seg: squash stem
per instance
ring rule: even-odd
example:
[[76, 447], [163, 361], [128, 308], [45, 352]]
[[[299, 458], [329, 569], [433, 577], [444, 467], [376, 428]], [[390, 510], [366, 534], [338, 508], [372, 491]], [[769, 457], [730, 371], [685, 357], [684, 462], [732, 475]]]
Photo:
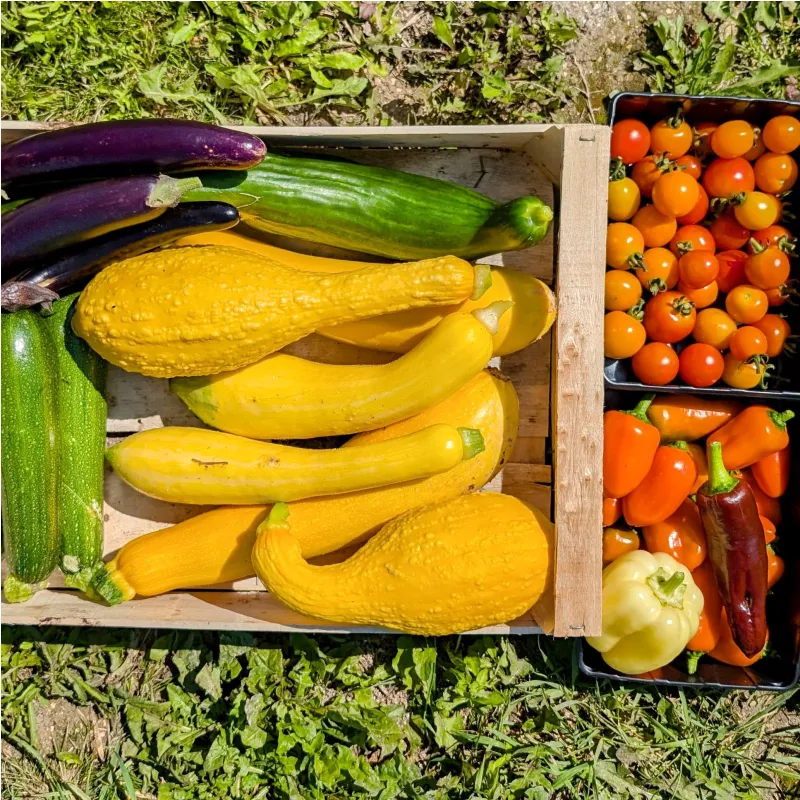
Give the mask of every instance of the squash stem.
[[483, 436], [479, 430], [473, 428], [459, 427], [457, 430], [461, 437], [463, 445], [463, 453], [462, 460], [469, 460], [485, 450], [485, 444]]
[[484, 264], [476, 264], [474, 267], [474, 276], [473, 291], [470, 299], [475, 301], [481, 298], [492, 285], [491, 266]]
[[90, 590], [112, 606], [134, 598], [136, 593], [117, 567], [116, 560], [113, 560], [97, 571], [90, 583]]
[[503, 314], [513, 306], [513, 301], [507, 300], [501, 300], [494, 302], [483, 308], [473, 310], [472, 315], [487, 328], [491, 335], [497, 335], [499, 328], [499, 321]]
[[46, 580], [36, 583], [27, 583], [12, 575], [8, 575], [3, 581], [3, 593], [6, 600], [10, 603], [26, 602], [32, 598], [37, 592], [47, 588], [48, 582]]
[[259, 526], [257, 530], [258, 535], [274, 529], [282, 529], [287, 530], [290, 528], [289, 519], [290, 514], [289, 505], [284, 502], [279, 502], [274, 504], [267, 518]]

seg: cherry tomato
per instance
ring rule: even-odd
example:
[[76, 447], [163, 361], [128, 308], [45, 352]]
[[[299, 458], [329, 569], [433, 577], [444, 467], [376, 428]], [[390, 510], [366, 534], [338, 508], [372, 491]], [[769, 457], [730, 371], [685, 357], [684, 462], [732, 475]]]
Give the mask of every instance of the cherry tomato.
[[719, 265], [719, 273], [717, 277], [717, 281], [720, 291], [724, 293], [728, 293], [736, 286], [746, 282], [745, 270], [745, 266], [747, 259], [747, 254], [740, 250], [727, 250], [716, 254]]
[[626, 311], [635, 305], [642, 296], [642, 286], [633, 273], [627, 271], [611, 269], [605, 273], [605, 308], [609, 311]]
[[634, 119], [627, 119], [616, 122], [612, 128], [611, 141], [611, 158], [621, 158], [624, 164], [629, 165], [635, 163], [646, 156], [650, 148], [651, 137], [650, 132], [644, 124]]
[[739, 204], [734, 206], [734, 214], [737, 221], [743, 226], [751, 230], [759, 230], [771, 226], [780, 219], [781, 203], [772, 195], [757, 191], [745, 192], [743, 201]]
[[712, 136], [714, 132], [719, 126], [717, 122], [708, 121], [706, 122], [701, 122], [694, 126], [693, 133], [693, 150], [696, 155], [702, 158], [711, 153], [710, 142]]
[[754, 129], [755, 135], [755, 141], [752, 148], [746, 153], [743, 156], [747, 161], [752, 162], [758, 159], [766, 151], [766, 147], [763, 141], [761, 129]]
[[643, 259], [643, 269], [636, 271], [636, 276], [643, 287], [654, 294], [674, 288], [679, 281], [679, 270], [677, 257], [667, 249], [658, 247], [646, 250]]
[[604, 348], [605, 356], [614, 359], [630, 358], [646, 343], [646, 334], [642, 323], [629, 314], [622, 311], [611, 311], [605, 315], [604, 324]]
[[652, 197], [655, 207], [663, 214], [670, 217], [682, 216], [691, 212], [699, 198], [699, 185], [693, 177], [681, 171], [667, 172], [659, 178], [653, 186]]
[[767, 366], [764, 361], [744, 361], [737, 359], [729, 351], [724, 358], [724, 367], [722, 379], [725, 383], [733, 388], [746, 389], [752, 389], [762, 383], [766, 376]]
[[709, 197], [702, 185], [698, 184], [699, 195], [698, 200], [693, 209], [688, 214], [678, 217], [677, 221], [679, 225], [688, 225], [697, 223], [703, 220], [708, 213], [709, 205]]
[[[763, 229], [752, 232], [751, 239], [764, 248], [772, 246], [778, 247], [785, 252], [791, 253], [794, 249], [795, 238], [788, 229], [780, 225], [773, 225]], [[748, 251], [752, 254], [754, 250], [751, 242], [748, 245]]]
[[712, 151], [720, 158], [729, 159], [743, 156], [753, 147], [755, 139], [754, 130], [750, 124], [742, 120], [733, 120], [723, 123], [713, 132], [710, 142]]
[[774, 289], [785, 283], [789, 279], [790, 271], [790, 264], [788, 256], [776, 247], [769, 247], [760, 252], [754, 254], [749, 257], [745, 265], [745, 274], [750, 284], [765, 290]]
[[678, 291], [685, 295], [695, 306], [698, 310], [706, 308], [714, 303], [717, 299], [719, 292], [717, 281], [713, 281], [706, 286], [695, 288], [687, 286], [681, 282], [678, 283]]
[[639, 208], [641, 199], [641, 194], [639, 188], [631, 178], [625, 177], [621, 179], [609, 182], [608, 193], [608, 215], [610, 219], [621, 222], [631, 219]]
[[676, 159], [677, 165], [682, 168], [685, 173], [691, 176], [696, 180], [700, 179], [702, 172], [702, 162], [695, 156], [687, 154]]
[[664, 153], [668, 158], [675, 159], [687, 153], [692, 145], [693, 139], [692, 129], [679, 115], [672, 118], [661, 120], [652, 127], [650, 133], [650, 150], [655, 153]]
[[798, 169], [797, 162], [790, 155], [767, 152], [758, 158], [754, 166], [756, 185], [761, 191], [772, 194], [778, 194], [787, 191], [793, 187], [798, 177]]
[[719, 272], [718, 260], [712, 253], [698, 250], [691, 250], [679, 258], [680, 281], [688, 287], [696, 289], [706, 286], [716, 279]]
[[779, 307], [785, 305], [789, 300], [792, 295], [788, 284], [782, 284], [780, 286], [765, 290], [767, 295], [768, 301], [770, 307]]
[[746, 228], [739, 223], [733, 213], [730, 210], [714, 219], [710, 227], [710, 231], [715, 241], [717, 247], [724, 250], [742, 248], [749, 240], [751, 233], [750, 229]]
[[708, 308], [698, 312], [695, 327], [693, 331], [693, 338], [698, 342], [710, 345], [721, 351], [727, 349], [731, 338], [737, 327], [736, 322], [723, 310], [716, 308]]
[[679, 366], [679, 357], [669, 345], [659, 342], [650, 342], [640, 349], [632, 358], [631, 365], [635, 376], [644, 384], [661, 386], [671, 383], [678, 374]]
[[787, 339], [791, 334], [791, 329], [786, 319], [776, 314], [768, 313], [760, 320], [753, 325], [765, 335], [767, 342], [767, 346], [766, 355], [770, 358], [776, 358], [783, 353]]
[[633, 217], [632, 224], [641, 232], [646, 247], [660, 247], [669, 243], [677, 229], [677, 223], [674, 217], [662, 214], [654, 205], [647, 205], [640, 208]]
[[732, 355], [737, 359], [743, 361], [754, 356], [767, 355], [768, 344], [766, 335], [759, 329], [754, 326], [747, 325], [738, 328], [732, 336], [729, 343], [729, 348]]
[[733, 288], [726, 296], [725, 305], [728, 314], [737, 322], [741, 324], [751, 324], [757, 322], [768, 312], [768, 300], [764, 291], [752, 285], [743, 284]]
[[629, 223], [621, 222], [610, 223], [607, 230], [607, 264], [616, 269], [627, 269], [634, 266], [639, 262], [644, 251], [644, 240], [639, 230]]
[[713, 346], [701, 343], [694, 343], [685, 348], [681, 353], [679, 360], [679, 373], [682, 380], [689, 385], [696, 387], [709, 387], [718, 381], [722, 376], [724, 368], [724, 361], [720, 352]]
[[782, 115], [770, 119], [764, 127], [762, 133], [762, 138], [767, 149], [775, 153], [786, 154], [790, 153], [800, 146], [800, 122], [795, 116]]
[[672, 163], [662, 155], [650, 155], [634, 163], [631, 173], [631, 177], [636, 183], [640, 190], [642, 196], [647, 198], [651, 197], [654, 184], [670, 167]]
[[644, 325], [647, 335], [651, 340], [670, 344], [678, 342], [690, 335], [694, 327], [696, 319], [696, 311], [694, 306], [686, 297], [675, 291], [667, 291], [656, 295], [647, 302], [644, 313]]
[[707, 166], [702, 176], [702, 184], [710, 197], [726, 197], [743, 192], [755, 190], [755, 177], [752, 165], [742, 157], [733, 159], [716, 159]]
[[708, 229], [696, 224], [680, 226], [670, 242], [669, 248], [675, 255], [680, 256], [691, 250], [700, 250], [709, 252], [713, 254], [716, 249], [715, 242]]

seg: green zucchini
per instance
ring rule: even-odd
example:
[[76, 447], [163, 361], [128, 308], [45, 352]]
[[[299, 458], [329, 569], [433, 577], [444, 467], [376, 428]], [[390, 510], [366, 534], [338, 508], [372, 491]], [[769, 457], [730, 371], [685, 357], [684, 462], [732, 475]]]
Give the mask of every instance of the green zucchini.
[[9, 572], [4, 581], [3, 590], [8, 602], [20, 602], [28, 599], [37, 591], [46, 587], [48, 578], [57, 564], [60, 548], [57, 512], [58, 453], [57, 364], [43, 319], [36, 311], [24, 310], [12, 314], [2, 313], [2, 421], [2, 504], [4, 550]]
[[204, 187], [184, 194], [183, 201], [216, 200], [236, 205], [242, 218], [253, 227], [273, 233], [400, 260], [418, 260], [446, 255], [473, 259], [500, 252], [524, 249], [539, 242], [545, 235], [554, 212], [535, 195], [500, 204], [472, 190], [453, 183], [398, 171], [333, 160], [289, 157], [268, 153], [259, 165], [246, 171], [205, 172], [198, 174]]
[[77, 293], [53, 303], [53, 313], [43, 320], [50, 337], [58, 368], [58, 429], [59, 433], [58, 514], [61, 542], [60, 566], [68, 585], [86, 591], [95, 570], [102, 564], [103, 546], [103, 483], [107, 412], [106, 393], [107, 363], [72, 332], [71, 323]]

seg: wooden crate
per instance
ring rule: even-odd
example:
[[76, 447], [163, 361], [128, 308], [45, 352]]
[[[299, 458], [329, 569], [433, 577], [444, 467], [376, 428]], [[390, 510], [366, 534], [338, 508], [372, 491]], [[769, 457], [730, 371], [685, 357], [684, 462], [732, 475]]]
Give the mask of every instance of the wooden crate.
[[[521, 417], [518, 444], [510, 462], [488, 489], [519, 496], [553, 515], [556, 528], [554, 597], [546, 597], [524, 617], [479, 632], [520, 634], [552, 632], [557, 636], [591, 635], [600, 633], [601, 591], [601, 551], [603, 366], [602, 333], [609, 128], [586, 125], [518, 125], [492, 126], [357, 128], [243, 128], [277, 147], [345, 148], [348, 159], [456, 181], [502, 202], [532, 192], [557, 209], [557, 222], [544, 242], [535, 248], [482, 259], [526, 271], [554, 285], [560, 310], [551, 334], [520, 352], [498, 360], [502, 370], [513, 380], [521, 401]], [[55, 574], [48, 589], [24, 604], [3, 604], [5, 623], [272, 631], [368, 631], [307, 619], [279, 605], [254, 578], [212, 588], [190, 589], [110, 607], [89, 601], [63, 585]], [[108, 437], [112, 442], [137, 431], [163, 425], [201, 425], [168, 389], [166, 382], [110, 368]], [[168, 504], [146, 498], [125, 485], [109, 470], [106, 477], [106, 554], [110, 554], [137, 535], [179, 522], [206, 509]], [[311, 336], [289, 348], [291, 352], [320, 360], [370, 363], [392, 357]], [[12, 141], [42, 127], [26, 123], [5, 123], [2, 142]], [[326, 255], [343, 255], [305, 243], [293, 242], [294, 248]]]

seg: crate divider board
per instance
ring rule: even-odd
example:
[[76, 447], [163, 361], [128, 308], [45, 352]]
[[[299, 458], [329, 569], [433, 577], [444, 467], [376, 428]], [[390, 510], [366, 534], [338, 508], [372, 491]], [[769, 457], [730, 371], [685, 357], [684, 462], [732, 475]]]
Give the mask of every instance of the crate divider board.
[[[554, 286], [560, 311], [551, 333], [519, 353], [493, 360], [512, 380], [520, 396], [521, 414], [518, 441], [510, 462], [487, 489], [513, 494], [551, 514], [556, 526], [554, 596], [543, 597], [534, 609], [516, 620], [472, 633], [517, 634], [551, 632], [558, 636], [596, 635], [600, 630], [603, 382], [602, 323], [609, 128], [589, 125], [514, 125], [502, 126], [319, 128], [244, 127], [277, 148], [308, 148], [308, 154], [347, 147], [347, 159], [455, 181], [503, 202], [524, 194], [536, 194], [556, 209], [557, 219], [546, 239], [537, 247], [480, 260], [526, 271]], [[348, 627], [306, 618], [280, 605], [254, 577], [219, 586], [186, 589], [158, 597], [138, 599], [113, 607], [95, 603], [65, 587], [57, 571], [49, 587], [24, 604], [2, 604], [5, 623], [268, 631], [375, 632], [379, 629]], [[111, 443], [137, 431], [164, 425], [202, 425], [162, 381], [110, 368], [108, 437]], [[206, 509], [165, 503], [140, 496], [107, 469], [105, 516], [107, 557], [135, 536], [179, 522]], [[331, 363], [381, 363], [394, 356], [341, 344], [313, 334], [288, 348], [291, 353]], [[4, 144], [48, 127], [32, 123], [12, 122], [1, 125]], [[340, 256], [353, 254], [277, 238], [269, 240], [306, 252]]]

